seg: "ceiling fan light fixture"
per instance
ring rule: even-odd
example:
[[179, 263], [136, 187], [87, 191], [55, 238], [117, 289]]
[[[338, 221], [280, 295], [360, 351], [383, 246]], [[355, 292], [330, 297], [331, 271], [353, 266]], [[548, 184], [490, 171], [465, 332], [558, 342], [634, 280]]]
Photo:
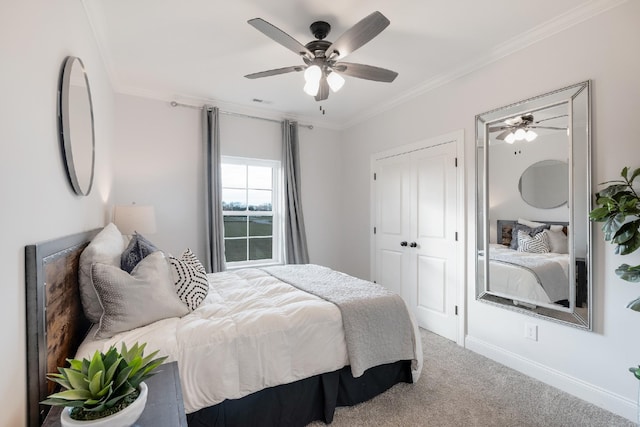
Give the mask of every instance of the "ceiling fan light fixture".
[[516, 138], [515, 134], [512, 132], [505, 137], [504, 141], [507, 143], [512, 144], [515, 142]]
[[306, 69], [304, 73], [304, 77], [306, 82], [309, 83], [319, 84], [322, 75], [322, 71], [320, 67], [317, 65], [311, 65]]
[[526, 132], [524, 129], [520, 128], [516, 130], [514, 134], [516, 140], [520, 141], [521, 140], [525, 139], [526, 133]]
[[317, 81], [307, 81], [303, 89], [305, 93], [306, 93], [311, 96], [315, 96], [318, 94], [320, 83], [319, 85], [319, 80]]
[[525, 139], [527, 142], [531, 142], [536, 139], [538, 135], [534, 131], [530, 130], [527, 130], [525, 135]]
[[327, 82], [329, 86], [334, 93], [339, 91], [343, 86], [345, 82], [345, 80], [342, 76], [335, 72], [330, 72], [328, 76], [327, 77]]

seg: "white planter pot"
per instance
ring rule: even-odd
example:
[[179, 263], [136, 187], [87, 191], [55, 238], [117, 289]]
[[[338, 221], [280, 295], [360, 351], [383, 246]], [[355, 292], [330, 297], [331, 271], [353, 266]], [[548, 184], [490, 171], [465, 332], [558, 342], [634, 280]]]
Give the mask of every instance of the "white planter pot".
[[75, 420], [70, 417], [70, 412], [73, 408], [69, 407], [65, 407], [61, 414], [61, 423], [62, 427], [130, 427], [135, 423], [142, 413], [146, 404], [148, 389], [145, 383], [141, 382], [139, 389], [140, 393], [137, 399], [131, 404], [122, 410], [109, 416], [99, 419], [86, 421], [84, 420]]

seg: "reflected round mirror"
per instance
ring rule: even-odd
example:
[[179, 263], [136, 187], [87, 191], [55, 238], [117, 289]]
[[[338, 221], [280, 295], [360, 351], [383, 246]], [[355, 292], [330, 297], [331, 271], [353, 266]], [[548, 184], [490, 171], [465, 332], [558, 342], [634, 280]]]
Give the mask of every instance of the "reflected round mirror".
[[94, 122], [90, 89], [88, 79], [82, 62], [79, 58], [70, 56], [65, 59], [60, 80], [59, 101], [59, 125], [62, 151], [68, 177], [74, 192], [79, 195], [88, 195], [92, 187], [94, 172], [95, 153]]
[[542, 209], [551, 209], [561, 206], [567, 202], [568, 194], [568, 163], [558, 160], [544, 160], [535, 163], [527, 168], [520, 177], [518, 188], [522, 198], [526, 202], [531, 206]]

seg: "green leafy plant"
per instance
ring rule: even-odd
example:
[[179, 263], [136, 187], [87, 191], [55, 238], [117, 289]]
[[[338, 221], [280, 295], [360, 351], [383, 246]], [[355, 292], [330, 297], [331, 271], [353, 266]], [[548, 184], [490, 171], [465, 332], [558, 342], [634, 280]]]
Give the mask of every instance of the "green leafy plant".
[[[634, 170], [630, 175], [629, 167], [624, 167], [621, 172], [622, 179], [610, 181], [600, 184], [602, 185], [609, 184], [606, 188], [595, 194], [598, 207], [592, 210], [589, 215], [592, 221], [603, 222], [602, 228], [605, 240], [616, 245], [615, 253], [621, 255], [628, 255], [640, 248], [640, 198], [633, 187], [633, 182], [640, 174], [640, 168]], [[632, 282], [640, 282], [640, 265], [632, 266], [626, 263], [619, 266], [615, 271], [621, 279]], [[635, 311], [640, 311], [640, 297], [629, 303], [627, 307]]]
[[136, 342], [129, 350], [123, 342], [120, 353], [112, 345], [106, 353], [96, 350], [91, 360], [85, 358], [81, 360], [73, 359], [66, 359], [70, 366], [66, 368], [58, 367], [59, 373], [51, 373], [47, 375], [48, 379], [61, 385], [65, 390], [50, 395], [40, 403], [56, 406], [66, 406], [75, 408], [70, 413], [72, 418], [79, 420], [99, 419], [123, 409], [138, 398], [138, 388], [141, 382], [155, 374], [155, 369], [165, 361], [167, 357], [154, 358], [158, 351], [154, 352], [148, 356], [144, 357], [144, 349], [147, 343], [140, 345]]

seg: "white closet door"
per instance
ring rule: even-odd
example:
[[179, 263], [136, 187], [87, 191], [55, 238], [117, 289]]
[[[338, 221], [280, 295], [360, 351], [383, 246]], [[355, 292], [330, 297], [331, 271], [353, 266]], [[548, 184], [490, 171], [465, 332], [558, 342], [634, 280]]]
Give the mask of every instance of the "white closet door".
[[456, 244], [457, 196], [456, 192], [455, 143], [446, 143], [376, 160], [375, 169], [376, 173], [375, 192], [375, 219], [376, 229], [374, 255], [376, 281], [402, 296], [415, 315], [420, 326], [455, 341], [457, 337], [458, 323], [455, 311], [457, 296], [457, 267]]
[[412, 291], [407, 302], [414, 307], [418, 323], [423, 327], [452, 340], [456, 340], [458, 327], [455, 311], [457, 286], [456, 225], [456, 185], [455, 154], [453, 144], [445, 144], [416, 152], [412, 159], [415, 171], [412, 194], [415, 205], [412, 209], [415, 241], [417, 245], [414, 249], [415, 253], [413, 260], [415, 264], [414, 274], [415, 282], [410, 285]]
[[411, 204], [409, 155], [402, 155], [389, 158], [378, 161], [376, 177], [377, 181], [376, 214], [377, 221], [376, 234], [376, 246], [375, 257], [377, 282], [404, 297], [407, 290], [403, 289], [403, 283], [409, 268], [409, 261], [407, 257], [407, 239], [410, 233], [410, 208]]

